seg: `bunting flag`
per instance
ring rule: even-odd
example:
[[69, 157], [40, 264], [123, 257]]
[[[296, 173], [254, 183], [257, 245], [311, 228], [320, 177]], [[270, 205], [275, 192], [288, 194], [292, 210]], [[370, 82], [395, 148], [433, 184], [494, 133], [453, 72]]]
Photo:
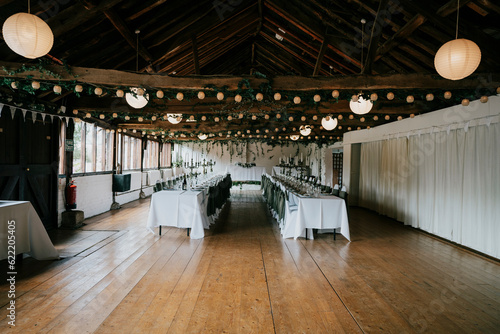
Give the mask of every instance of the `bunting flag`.
[[66, 125], [70, 125], [69, 124], [70, 117], [67, 117], [66, 115]]
[[35, 112], [33, 112], [31, 113], [32, 117], [33, 124], [35, 124], [37, 116], [37, 113]]
[[53, 124], [53, 121], [54, 115], [50, 114], [51, 121]]
[[22, 111], [23, 117], [23, 121], [25, 121], [25, 118], [27, 110], [25, 109], [21, 109]]
[[1, 115], [4, 104], [0, 103], [0, 118], [1, 116]]
[[43, 124], [45, 124], [45, 120], [46, 114], [45, 113], [41, 113]]
[[11, 113], [12, 120], [14, 119], [16, 108], [12, 106], [9, 106]]

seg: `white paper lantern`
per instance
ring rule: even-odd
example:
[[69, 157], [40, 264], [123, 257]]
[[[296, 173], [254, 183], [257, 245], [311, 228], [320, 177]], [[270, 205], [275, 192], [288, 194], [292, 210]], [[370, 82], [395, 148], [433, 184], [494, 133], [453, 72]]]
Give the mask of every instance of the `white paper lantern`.
[[394, 93], [390, 92], [387, 94], [387, 99], [389, 100], [393, 100], [395, 96]]
[[299, 131], [301, 134], [301, 135], [305, 136], [309, 136], [311, 132], [312, 131], [310, 126], [308, 125], [302, 125], [301, 127], [300, 125]]
[[301, 121], [304, 121], [302, 122], [306, 121], [306, 117], [305, 116], [301, 116]]
[[95, 95], [99, 96], [102, 95], [103, 91], [102, 88], [98, 87], [94, 90]]
[[135, 94], [130, 93], [126, 93], [125, 97], [128, 104], [132, 107], [136, 109], [140, 109], [144, 107], [148, 104], [149, 98], [149, 94], [145, 94], [144, 90], [141, 88], [134, 87], [129, 89]]
[[290, 116], [289, 119], [290, 122], [293, 122], [294, 119], [293, 116]]
[[264, 117], [267, 121], [269, 119], [269, 115], [267, 114], [265, 114]]
[[320, 102], [321, 100], [321, 99], [320, 95], [316, 94], [313, 98], [314, 102]]
[[255, 121], [257, 118], [255, 115], [252, 115], [251, 119]]
[[429, 102], [434, 100], [434, 95], [431, 93], [430, 93], [426, 95], [426, 100], [429, 101]]
[[480, 102], [483, 103], [489, 102], [488, 101], [488, 96], [481, 96], [480, 98]]
[[125, 94], [123, 90], [119, 89], [116, 91], [116, 96], [120, 98], [124, 97]]
[[388, 115], [387, 114], [384, 118], [386, 119], [384, 120], [390, 120], [390, 116]]
[[467, 99], [463, 99], [461, 103], [463, 107], [464, 106], [468, 106], [470, 103], [471, 102]]
[[414, 96], [410, 95], [406, 98], [407, 103], [413, 103], [414, 101]]
[[205, 93], [203, 91], [199, 91], [197, 95], [198, 99], [203, 100], [205, 97]]
[[293, 98], [295, 99], [293, 100], [295, 104], [300, 104], [301, 100], [301, 98], [297, 96]]
[[178, 92], [176, 95], [176, 99], [180, 101], [182, 101], [184, 97], [183, 93], [182, 92]]
[[338, 120], [337, 119], [330, 116], [325, 116], [327, 117], [322, 118], [321, 124], [325, 130], [330, 131], [336, 128], [338, 124]]
[[312, 117], [313, 121], [317, 121], [318, 117], [319, 116], [315, 115]]
[[205, 134], [199, 134], [198, 137], [200, 140], [205, 140], [209, 137]]
[[279, 93], [275, 93], [274, 95], [274, 99], [277, 101], [281, 100], [281, 94]]
[[350, 109], [351, 109], [353, 113], [361, 115], [368, 113], [372, 109], [373, 105], [373, 104], [370, 100], [366, 100], [361, 96], [359, 96], [357, 101], [355, 101], [351, 100], [350, 105]]
[[37, 81], [33, 81], [32, 84], [32, 88], [36, 90], [40, 89], [40, 82]]
[[372, 93], [370, 96], [370, 100], [373, 101], [377, 101], [378, 99], [378, 95], [376, 93]]
[[62, 87], [58, 85], [55, 85], [53, 88], [53, 92], [57, 94], [61, 94], [62, 92]]
[[179, 124], [182, 120], [182, 115], [178, 114], [167, 114], [167, 118], [170, 123], [173, 124]]
[[152, 116], [151, 119], [152, 121], [156, 121], [157, 119], [157, 117], [156, 116]]
[[237, 94], [234, 99], [236, 100], [234, 101], [240, 103], [242, 100], [242, 96], [238, 94]]
[[143, 117], [138, 117], [138, 121], [141, 122], [143, 122], [144, 118], [143, 120]]
[[257, 93], [256, 96], [256, 100], [258, 101], [262, 101], [263, 99], [263, 94], [261, 93]]
[[338, 98], [339, 96], [339, 91], [337, 90], [333, 90], [332, 93], [332, 97], [334, 98]]
[[379, 118], [376, 114], [373, 118], [374, 121], [377, 121]]
[[337, 118], [340, 120], [344, 119], [343, 118], [343, 115], [339, 115]]
[[83, 91], [83, 86], [78, 84], [79, 85], [75, 85], [75, 89], [74, 87], [75, 92], [79, 93]]
[[113, 118], [117, 118], [118, 116], [118, 114], [117, 113], [113, 113], [112, 116]]
[[130, 116], [126, 115], [125, 118], [125, 120], [128, 120], [126, 121], [130, 120]]
[[279, 114], [276, 114], [276, 118], [279, 119], [281, 118], [281, 114], [277, 113]]
[[105, 120], [105, 115], [104, 114], [100, 114], [99, 117], [99, 118], [103, 120], [104, 118]]
[[222, 92], [218, 92], [220, 93], [217, 93], [217, 99], [219, 100], [223, 100], [224, 98], [224, 94]]
[[228, 121], [232, 121], [232, 117], [230, 114], [227, 118]]
[[16, 82], [11, 82], [11, 87], [14, 89], [18, 89], [18, 83]]
[[474, 72], [479, 65], [481, 58], [481, 51], [475, 42], [465, 39], [455, 39], [444, 44], [437, 52], [435, 56], [434, 63], [437, 72], [443, 77], [450, 80], [459, 80], [468, 76]]
[[444, 98], [447, 99], [451, 99], [452, 95], [452, 93], [450, 91], [446, 91], [444, 94]]
[[10, 49], [22, 56], [31, 59], [39, 58], [47, 54], [53, 46], [54, 36], [49, 26], [41, 19], [34, 15], [26, 13], [18, 13], [11, 16], [4, 22], [2, 30], [4, 40]]
[[156, 93], [157, 98], [162, 99], [164, 96], [164, 92], [162, 90], [158, 90]]

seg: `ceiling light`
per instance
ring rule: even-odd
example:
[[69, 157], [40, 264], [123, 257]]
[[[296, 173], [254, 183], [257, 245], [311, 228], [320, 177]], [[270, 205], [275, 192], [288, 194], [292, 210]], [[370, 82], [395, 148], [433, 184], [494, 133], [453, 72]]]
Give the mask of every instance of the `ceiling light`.
[[368, 113], [372, 108], [373, 107], [373, 103], [369, 100], [365, 100], [361, 94], [359, 95], [358, 96], [357, 101], [351, 100], [350, 105], [350, 109], [351, 109], [353, 113], [361, 115], [364, 114]]
[[200, 140], [205, 140], [209, 137], [205, 134], [199, 134], [198, 137]]
[[303, 125], [301, 126], [300, 126], [299, 130], [301, 134], [301, 135], [305, 136], [309, 136], [309, 135], [311, 132], [311, 127], [308, 125]]
[[299, 135], [294, 134], [296, 135], [290, 135], [290, 139], [295, 141], [299, 139]]
[[324, 129], [328, 131], [334, 130], [338, 123], [337, 119], [330, 116], [327, 116], [323, 118], [321, 123]]
[[170, 123], [173, 124], [179, 124], [181, 122], [182, 118], [182, 114], [167, 114], [167, 118]]
[[140, 109], [144, 107], [148, 104], [149, 100], [149, 94], [146, 94], [144, 90], [141, 88], [135, 87], [129, 89], [133, 92], [131, 93], [126, 93], [125, 97], [128, 104], [132, 107], [136, 109]]

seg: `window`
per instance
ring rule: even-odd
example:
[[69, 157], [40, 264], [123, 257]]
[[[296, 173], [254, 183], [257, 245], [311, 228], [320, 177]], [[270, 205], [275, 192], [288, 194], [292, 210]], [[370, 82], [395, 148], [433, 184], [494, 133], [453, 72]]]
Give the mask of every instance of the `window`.
[[96, 172], [100, 172], [105, 170], [105, 166], [104, 164], [106, 159], [105, 156], [105, 130], [102, 128], [98, 127], [97, 129], [96, 156], [96, 166], [95, 170]]
[[160, 159], [160, 167], [171, 167], [171, 144], [169, 143], [162, 143], [164, 144], [160, 144], [162, 148]]
[[87, 173], [112, 171], [113, 167], [113, 146], [114, 134], [110, 131], [90, 123], [83, 122], [75, 123], [74, 132], [73, 173]]
[[65, 149], [66, 133], [66, 124], [65, 122], [61, 122], [60, 132], [59, 141], [59, 162], [58, 173], [60, 174], [64, 174], [66, 170], [65, 166], [66, 162], [66, 153]]
[[85, 133], [84, 129], [85, 123], [83, 122], [75, 123], [74, 132], [74, 141], [73, 164], [73, 173], [83, 173], [84, 171], [83, 167], [83, 163], [85, 148]]
[[85, 163], [84, 172], [95, 172], [95, 164], [96, 158], [95, 160], [96, 146], [95, 144], [96, 140], [95, 129], [95, 125], [87, 123], [85, 123]]

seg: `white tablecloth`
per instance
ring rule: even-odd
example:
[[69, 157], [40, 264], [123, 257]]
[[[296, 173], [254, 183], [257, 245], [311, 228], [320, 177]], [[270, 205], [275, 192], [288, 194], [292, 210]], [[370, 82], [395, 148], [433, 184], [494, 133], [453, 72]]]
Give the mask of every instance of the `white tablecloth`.
[[16, 254], [26, 253], [38, 260], [47, 260], [58, 259], [59, 255], [52, 243], [38, 215], [30, 202], [26, 201], [0, 201], [0, 260], [7, 259], [8, 255], [8, 221], [15, 220], [15, 246]]
[[148, 229], [154, 233], [153, 229], [159, 226], [169, 226], [181, 228], [191, 228], [190, 237], [194, 239], [199, 239], [204, 237], [204, 229], [208, 229], [210, 225], [210, 219], [207, 217], [206, 210], [208, 195], [203, 191], [198, 191], [168, 190], [154, 193], [152, 196], [147, 224]]
[[[283, 237], [288, 238], [295, 238], [306, 235], [306, 229], [329, 229], [340, 228], [340, 232], [344, 237], [350, 241], [350, 236], [348, 219], [346, 205], [344, 200], [338, 197], [332, 195], [324, 196], [320, 196], [316, 198], [303, 197], [290, 193], [291, 200], [297, 205], [296, 219], [288, 220], [283, 232]], [[308, 233], [309, 237], [313, 239], [313, 233]]]
[[302, 174], [295, 168], [288, 168], [276, 166], [273, 166], [272, 172], [272, 176], [284, 174], [296, 177]]
[[231, 174], [231, 179], [234, 181], [261, 181], [262, 175], [266, 173], [265, 167], [256, 167], [258, 166], [246, 168], [239, 166], [228, 166], [225, 172]]

